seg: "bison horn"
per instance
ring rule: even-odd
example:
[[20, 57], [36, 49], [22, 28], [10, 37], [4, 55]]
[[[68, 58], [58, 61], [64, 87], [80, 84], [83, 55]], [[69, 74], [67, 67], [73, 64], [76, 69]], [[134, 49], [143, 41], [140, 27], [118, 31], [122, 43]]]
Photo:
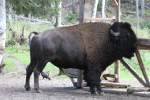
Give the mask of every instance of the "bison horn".
[[115, 36], [119, 36], [121, 34], [118, 32], [114, 32], [111, 28], [110, 33]]

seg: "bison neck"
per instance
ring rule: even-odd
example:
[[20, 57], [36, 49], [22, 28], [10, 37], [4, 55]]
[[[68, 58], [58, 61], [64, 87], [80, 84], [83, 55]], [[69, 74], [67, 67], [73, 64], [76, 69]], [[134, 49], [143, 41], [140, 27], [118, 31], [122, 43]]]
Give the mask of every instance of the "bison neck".
[[84, 29], [85, 30], [81, 32], [83, 41], [84, 43], [85, 49], [87, 56], [87, 61], [97, 65], [99, 64], [103, 66], [107, 66], [110, 65], [113, 61], [117, 59], [115, 55], [115, 49], [113, 47], [111, 42], [109, 38], [109, 33], [108, 33], [110, 26], [109, 24], [103, 23], [95, 23], [89, 24], [90, 23], [86, 24], [82, 25], [84, 26], [80, 26], [80, 29]]

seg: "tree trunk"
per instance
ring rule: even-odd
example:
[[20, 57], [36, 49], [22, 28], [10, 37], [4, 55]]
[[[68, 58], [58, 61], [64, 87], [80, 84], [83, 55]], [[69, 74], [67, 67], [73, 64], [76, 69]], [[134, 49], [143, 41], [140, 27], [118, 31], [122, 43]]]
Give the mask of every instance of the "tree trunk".
[[94, 3], [94, 0], [85, 0], [84, 9], [84, 18], [85, 22], [87, 18], [88, 19], [92, 17], [93, 3], [94, 5], [93, 1]]
[[139, 27], [139, 0], [136, 0], [136, 10], [137, 22], [137, 30]]
[[96, 18], [97, 7], [98, 5], [99, 0], [94, 0], [94, 2], [92, 12], [92, 18]]
[[[84, 12], [85, 0], [80, 0], [79, 3], [79, 7], [80, 13], [79, 18], [79, 22], [81, 25], [84, 21]], [[77, 88], [82, 88], [83, 86], [82, 87], [83, 83], [82, 85], [83, 81], [83, 71], [81, 70], [79, 70], [79, 74], [77, 80]]]
[[80, 0], [79, 3], [79, 7], [80, 11], [79, 14], [80, 12], [79, 17], [79, 23], [83, 23], [84, 19], [84, 8], [85, 0]]
[[62, 5], [62, 1], [57, 2], [56, 0], [56, 6], [58, 9], [58, 13], [56, 17], [56, 20], [55, 27], [57, 27], [61, 26], [61, 18], [62, 12], [61, 14]]
[[1, 11], [0, 18], [0, 71], [2, 67], [1, 66], [3, 62], [3, 57], [5, 45], [5, 39], [6, 35], [5, 37], [6, 23], [6, 13], [5, 0], [0, 0], [0, 13]]
[[106, 18], [105, 11], [105, 5], [106, 1], [104, 0], [102, 0], [102, 18]]
[[144, 15], [145, 8], [144, 10], [145, 3], [144, 0], [139, 0], [139, 11], [140, 9], [139, 13], [140, 17], [143, 17]]
[[76, 4], [75, 0], [71, 0], [72, 6], [71, 4], [72, 13], [76, 13]]

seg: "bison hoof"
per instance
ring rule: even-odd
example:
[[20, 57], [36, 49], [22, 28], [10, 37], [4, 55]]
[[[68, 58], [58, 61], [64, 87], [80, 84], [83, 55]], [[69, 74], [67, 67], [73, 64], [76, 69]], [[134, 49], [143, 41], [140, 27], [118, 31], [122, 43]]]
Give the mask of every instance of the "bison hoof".
[[91, 95], [103, 95], [103, 91], [102, 93], [101, 89], [96, 89], [98, 90], [93, 89], [91, 91], [90, 89]]
[[93, 96], [97, 95], [95, 91], [92, 91], [91, 94]]
[[73, 85], [76, 89], [81, 89], [82, 87], [81, 86], [76, 83], [78, 82], [74, 82]]
[[35, 89], [35, 93], [41, 93], [41, 91], [39, 89], [35, 88], [34, 91]]
[[100, 96], [104, 94], [104, 93], [100, 91], [95, 91], [97, 92], [94, 91], [92, 92], [91, 93], [92, 96], [100, 95]]
[[29, 86], [25, 86], [25, 90], [28, 91], [32, 90], [31, 89]]
[[104, 92], [97, 90], [97, 95], [103, 95], [104, 93]]

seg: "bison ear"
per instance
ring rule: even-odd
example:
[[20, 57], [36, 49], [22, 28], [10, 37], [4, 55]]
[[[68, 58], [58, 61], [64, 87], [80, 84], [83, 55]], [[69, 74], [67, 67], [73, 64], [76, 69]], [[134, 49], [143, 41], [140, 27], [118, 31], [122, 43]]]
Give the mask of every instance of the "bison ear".
[[119, 36], [120, 34], [118, 29], [119, 29], [120, 22], [119, 24], [119, 22], [115, 22], [111, 27], [110, 30], [110, 34], [112, 34], [114, 36]]
[[117, 36], [116, 37], [120, 35], [120, 33], [118, 32], [114, 32], [111, 28], [110, 32], [113, 36]]

